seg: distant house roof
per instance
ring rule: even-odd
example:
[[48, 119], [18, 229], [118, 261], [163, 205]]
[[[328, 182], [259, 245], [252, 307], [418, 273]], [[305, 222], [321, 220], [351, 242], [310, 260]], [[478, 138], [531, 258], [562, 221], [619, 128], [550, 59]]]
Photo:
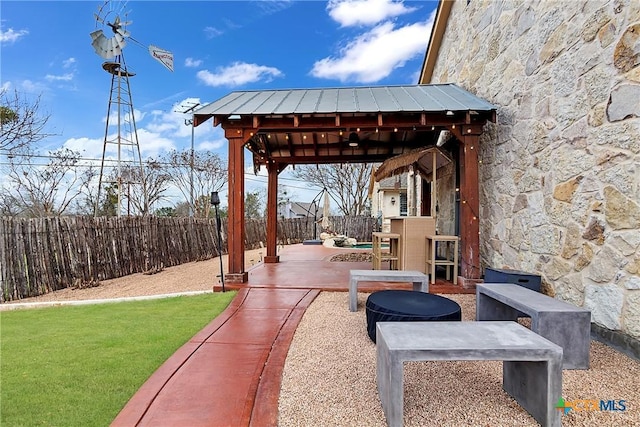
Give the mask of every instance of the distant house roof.
[[317, 209], [316, 203], [296, 202], [290, 202], [290, 208], [291, 212], [297, 215], [308, 216], [313, 216]]
[[407, 173], [382, 179], [379, 183], [379, 190], [403, 190], [407, 188]]

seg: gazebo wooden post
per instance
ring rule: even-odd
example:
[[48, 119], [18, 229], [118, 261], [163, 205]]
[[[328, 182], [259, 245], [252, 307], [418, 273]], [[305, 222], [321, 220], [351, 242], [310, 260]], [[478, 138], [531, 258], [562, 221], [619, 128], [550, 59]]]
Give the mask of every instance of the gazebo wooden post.
[[470, 133], [457, 136], [462, 142], [459, 152], [460, 178], [460, 228], [461, 266], [462, 286], [467, 287], [481, 278], [479, 244], [479, 181], [478, 162], [479, 135]]
[[245, 140], [242, 129], [225, 129], [225, 135], [229, 141], [228, 158], [229, 189], [228, 194], [228, 233], [227, 237], [228, 241], [228, 271], [225, 275], [225, 280], [229, 283], [245, 283], [248, 279], [248, 274], [244, 268], [245, 236], [244, 178], [244, 142]]
[[267, 196], [267, 240], [266, 245], [267, 253], [264, 259], [265, 263], [279, 263], [279, 257], [277, 254], [277, 194], [279, 167], [275, 162], [269, 161], [267, 164], [268, 177]]

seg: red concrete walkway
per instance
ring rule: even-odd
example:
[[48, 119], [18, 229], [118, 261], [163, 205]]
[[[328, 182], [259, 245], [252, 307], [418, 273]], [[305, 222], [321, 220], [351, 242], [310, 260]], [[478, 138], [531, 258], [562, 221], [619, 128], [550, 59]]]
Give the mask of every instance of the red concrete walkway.
[[[328, 249], [321, 246], [294, 245], [283, 249], [279, 264], [258, 264], [249, 273], [249, 283], [239, 287], [239, 293], [226, 310], [183, 346], [153, 374], [127, 404], [113, 422], [111, 426], [190, 426], [277, 426], [278, 404], [282, 372], [289, 347], [297, 326], [308, 306], [322, 290], [333, 291], [348, 291], [348, 278], [350, 269], [371, 269], [371, 263], [351, 262], [329, 262], [330, 258], [337, 253], [344, 253], [345, 249]], [[445, 293], [473, 292], [440, 281], [430, 287], [430, 292]], [[372, 282], [369, 286], [359, 286], [360, 291], [369, 292], [384, 288], [390, 284]], [[408, 283], [391, 286], [412, 289]]]

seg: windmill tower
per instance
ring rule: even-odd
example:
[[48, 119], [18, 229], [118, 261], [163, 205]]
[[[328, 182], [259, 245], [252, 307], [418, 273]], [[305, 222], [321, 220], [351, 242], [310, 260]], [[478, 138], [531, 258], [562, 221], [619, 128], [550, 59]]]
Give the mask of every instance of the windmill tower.
[[[111, 75], [111, 82], [98, 186], [97, 196], [94, 214], [98, 214], [101, 194], [105, 181], [105, 159], [108, 150], [115, 147], [117, 158], [115, 178], [108, 182], [117, 186], [117, 217], [122, 214], [123, 190], [129, 192], [132, 185], [140, 185], [144, 198], [143, 205], [145, 212], [148, 208], [148, 199], [135, 119], [132, 93], [129, 79], [136, 74], [128, 70], [125, 61], [123, 50], [129, 40], [141, 45], [138, 41], [132, 38], [130, 32], [125, 28], [132, 23], [127, 20], [126, 2], [110, 1], [108, 0], [99, 7], [98, 12], [94, 15], [97, 29], [90, 34], [95, 52], [107, 62], [102, 63], [102, 68]], [[173, 71], [173, 57], [171, 53], [153, 46], [148, 46], [149, 53], [171, 71]], [[140, 172], [123, 174], [123, 164], [137, 164]], [[115, 126], [117, 130], [115, 135], [109, 135], [110, 126]], [[131, 213], [128, 206], [126, 212]], [[133, 171], [133, 167], [126, 170]]]

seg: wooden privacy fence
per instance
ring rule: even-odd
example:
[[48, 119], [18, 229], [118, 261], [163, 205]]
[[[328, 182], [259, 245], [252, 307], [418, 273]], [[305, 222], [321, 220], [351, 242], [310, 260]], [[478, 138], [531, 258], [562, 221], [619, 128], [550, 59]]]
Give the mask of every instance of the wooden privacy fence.
[[[22, 299], [69, 287], [87, 287], [104, 280], [142, 272], [153, 272], [183, 263], [208, 259], [219, 255], [215, 219], [140, 217], [52, 217], [34, 219], [0, 218], [0, 302]], [[314, 221], [301, 218], [280, 220], [278, 226], [278, 243], [291, 244], [314, 238]], [[363, 217], [331, 217], [333, 229], [361, 241], [369, 241], [375, 222], [375, 218]], [[264, 219], [246, 221], [246, 249], [259, 247], [266, 242], [266, 225]], [[227, 223], [225, 217], [221, 223], [222, 235], [222, 253], [226, 253], [226, 237]], [[319, 227], [315, 233], [319, 237]]]

